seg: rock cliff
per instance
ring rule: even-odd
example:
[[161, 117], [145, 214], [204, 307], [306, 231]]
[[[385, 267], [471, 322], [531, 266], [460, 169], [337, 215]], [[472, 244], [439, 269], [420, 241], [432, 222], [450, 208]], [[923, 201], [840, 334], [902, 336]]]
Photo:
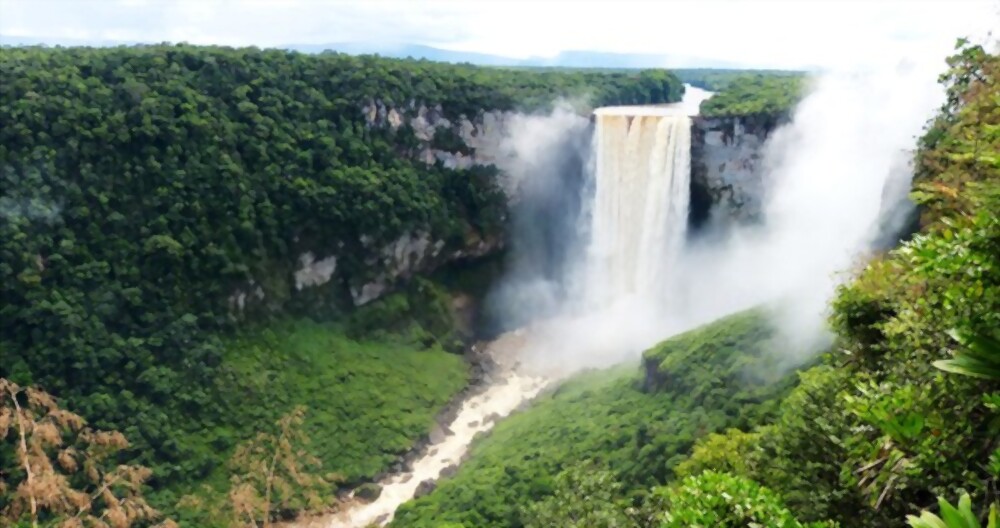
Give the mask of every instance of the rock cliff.
[[[289, 274], [288, 284], [282, 289], [302, 303], [318, 308], [329, 304], [362, 306], [390, 292], [398, 282], [423, 273], [430, 273], [443, 264], [460, 259], [473, 259], [489, 255], [502, 249], [504, 239], [500, 236], [484, 237], [470, 230], [458, 246], [433, 237], [427, 232], [406, 233], [394, 241], [379, 247], [365, 236], [361, 237], [365, 265], [369, 272], [363, 277], [346, 277], [337, 263], [346, 249], [342, 247], [316, 248], [303, 252], [291, 269], [274, 270], [274, 274]], [[520, 115], [512, 112], [484, 111], [472, 119], [462, 116], [456, 119], [448, 119], [440, 105], [428, 106], [414, 102], [400, 108], [389, 106], [378, 100], [372, 100], [361, 109], [368, 127], [387, 127], [395, 131], [408, 126], [418, 147], [413, 154], [418, 160], [428, 164], [440, 163], [448, 169], [465, 169], [475, 165], [492, 165], [500, 169], [499, 187], [510, 197], [515, 197], [517, 184], [511, 175], [518, 172], [520, 162], [515, 144], [510, 141], [510, 125]], [[234, 290], [229, 300], [233, 313], [241, 313], [251, 302], [267, 304], [269, 294], [254, 280]]]
[[763, 195], [762, 168], [763, 146], [768, 136], [787, 119], [783, 116], [762, 115], [712, 118], [696, 117], [693, 122], [692, 139], [692, 184], [691, 221], [694, 227], [698, 227], [708, 221], [721, 222], [752, 222], [760, 217]]
[[410, 127], [419, 145], [417, 158], [428, 164], [440, 162], [447, 168], [468, 168], [474, 165], [493, 165], [501, 170], [500, 186], [510, 197], [516, 193], [515, 183], [510, 176], [510, 170], [517, 157], [509, 142], [511, 124], [518, 114], [508, 111], [483, 110], [479, 115], [470, 117], [463, 115], [453, 120], [446, 117], [441, 105], [429, 106], [412, 102], [404, 108], [389, 107], [381, 101], [372, 99], [362, 110], [368, 126], [384, 126], [396, 131], [405, 126]]
[[[475, 116], [447, 117], [440, 105], [430, 106], [413, 102], [398, 108], [373, 99], [362, 108], [367, 126], [411, 130], [417, 146], [411, 154], [426, 164], [440, 163], [447, 168], [463, 169], [476, 165], [493, 165], [499, 169], [500, 186], [512, 203], [521, 200], [524, 189], [537, 184], [530, 180], [544, 177], [544, 171], [557, 168], [547, 159], [543, 168], [530, 166], [531, 158], [539, 158], [538, 154], [527, 152], [520, 138], [513, 137], [515, 129], [526, 135], [539, 136], [524, 125], [526, 116], [508, 111], [483, 111]], [[691, 167], [692, 172], [691, 223], [695, 228], [709, 221], [720, 223], [743, 223], [756, 221], [761, 213], [763, 194], [762, 169], [763, 146], [769, 135], [786, 120], [784, 116], [695, 117], [693, 121]], [[504, 245], [501, 236], [486, 240], [471, 234], [459, 249], [445, 249], [444, 240], [434, 240], [426, 233], [410, 233], [381, 248], [372, 247], [368, 262], [375, 274], [364, 281], [350, 281], [345, 285], [354, 306], [366, 304], [391, 290], [396, 282], [420, 273], [430, 272], [442, 264], [456, 259], [481, 257], [498, 251]], [[327, 284], [337, 278], [337, 256], [335, 248], [303, 253], [294, 272], [294, 289], [299, 292]], [[571, 148], [585, 151], [591, 129], [585, 116], [563, 113], [558, 130], [547, 130], [548, 135], [574, 135], [542, 146], [548, 151]], [[239, 305], [260, 293], [252, 285], [239, 296]], [[575, 166], [582, 163], [587, 153], [574, 152]], [[559, 163], [558, 171], [564, 171], [571, 164]], [[535, 229], [546, 229], [546, 225], [536, 225]], [[558, 128], [551, 123], [545, 123], [545, 127]], [[527, 193], [532, 196], [540, 193], [534, 190]], [[583, 166], [573, 169], [582, 173]]]

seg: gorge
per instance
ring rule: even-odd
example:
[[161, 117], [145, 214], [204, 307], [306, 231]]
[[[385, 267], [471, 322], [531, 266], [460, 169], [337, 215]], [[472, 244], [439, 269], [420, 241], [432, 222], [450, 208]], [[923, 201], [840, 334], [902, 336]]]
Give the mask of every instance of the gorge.
[[[690, 114], [696, 114], [699, 102], [711, 95], [689, 86], [684, 101], [660, 107], [611, 107], [595, 109], [596, 124], [592, 127], [594, 152], [587, 154], [594, 159], [584, 186], [596, 188], [592, 204], [585, 208], [593, 212], [585, 266], [591, 288], [584, 289], [585, 310], [592, 313], [609, 304], [633, 302], [637, 299], [654, 304], [669, 292], [664, 278], [685, 240], [690, 186]], [[541, 343], [545, 329], [517, 328], [482, 346], [489, 365], [487, 382], [462, 402], [458, 413], [438, 430], [401, 473], [388, 475], [378, 482], [381, 489], [377, 497], [370, 503], [354, 498], [333, 515], [293, 525], [299, 527], [352, 528], [388, 524], [399, 505], [415, 497], [419, 490], [431, 488], [438, 478], [455, 472], [472, 440], [519, 407], [523, 406], [553, 381], [573, 373], [580, 365], [564, 365], [563, 370], [538, 372], [538, 360], [522, 365]], [[584, 189], [557, 188], [558, 192], [584, 194]], [[561, 133], [580, 133], [573, 126]]]
[[[901, 127], [900, 114], [870, 110], [867, 118], [842, 112], [843, 118], [817, 113], [828, 107], [827, 98], [849, 99], [851, 94], [871, 91], [876, 80], [863, 77], [848, 82], [832, 77], [821, 80], [774, 134], [775, 142], [743, 137], [745, 125], [734, 119], [728, 134], [715, 130], [699, 133], [709, 141], [697, 149], [712, 158], [714, 179], [725, 182], [730, 197], [743, 196], [741, 204], [726, 199], [711, 204], [723, 213], [699, 232], [689, 236], [692, 165], [692, 130], [698, 126], [697, 109], [711, 94], [688, 86], [683, 102], [660, 106], [607, 107], [594, 109], [591, 148], [580, 188], [554, 187], [557, 194], [581, 194], [582, 204], [572, 221], [558, 223], [572, 230], [561, 234], [584, 248], [574, 254], [583, 260], [562, 265], [565, 296], [554, 301], [548, 314], [535, 313], [527, 326], [500, 337], [509, 366], [496, 372], [495, 385], [472, 397], [478, 412], [463, 405], [463, 413], [443, 429], [455, 433], [430, 444], [413, 464], [414, 472], [388, 476], [383, 482], [385, 493], [370, 504], [345, 507], [331, 524], [320, 522], [309, 526], [364, 526], [375, 520], [380, 526], [391, 521], [395, 507], [411, 499], [419, 487], [455, 472], [456, 457], [442, 456], [454, 442], [463, 454], [477, 433], [490, 431], [485, 418], [493, 411], [492, 399], [506, 401], [501, 416], [535, 396], [544, 386], [586, 367], [604, 367], [634, 360], [637, 355], [674, 334], [755, 306], [768, 305], [764, 319], [777, 330], [772, 339], [786, 347], [773, 375], [799, 366], [826, 344], [823, 313], [837, 283], [830, 275], [848, 265], [851, 259], [875, 247], [873, 232], [898, 229], [897, 225], [881, 225], [884, 210], [905, 199], [905, 186], [893, 182], [907, 173], [896, 170], [892, 161], [906, 146], [903, 137], [920, 129], [916, 121], [864, 160], [822, 157], [835, 141], [868, 136], [864, 127]], [[915, 95], [902, 113], [930, 112], [929, 99]], [[509, 288], [535, 289], [541, 277], [517, 276]], [[852, 130], [839, 137], [816, 136], [817, 121], [836, 130]], [[653, 388], [663, 382], [655, 366], [647, 366], [646, 383]], [[913, 88], [928, 78], [902, 75], [892, 81]], [[825, 232], [823, 247], [806, 250], [813, 235]], [[553, 191], [549, 187], [523, 187], [519, 200], [532, 190]], [[524, 374], [542, 377], [524, 386], [519, 383]], [[758, 209], [752, 214], [735, 214], [742, 207]], [[562, 133], [580, 133], [585, 129], [569, 126]], [[772, 272], [781, 266], [789, 269], [778, 278]], [[789, 174], [813, 174], [808, 181]], [[759, 160], [760, 171], [744, 161]], [[840, 152], [860, 151], [859, 147], [844, 147]], [[844, 186], [842, 192], [832, 194], [833, 186]], [[538, 297], [530, 292], [514, 299]], [[518, 306], [522, 312], [534, 313], [530, 307]]]
[[[74, 515], [59, 497], [101, 497], [86, 508], [115, 510], [115, 493], [137, 502], [129, 522], [168, 518], [187, 526], [377, 526], [478, 528], [579, 526], [901, 526], [905, 516], [960, 488], [978, 502], [994, 499], [1000, 461], [994, 380], [941, 371], [942, 358], [963, 358], [966, 336], [1000, 327], [997, 283], [995, 54], [962, 41], [940, 88], [934, 60], [866, 71], [798, 72], [512, 69], [266, 49], [161, 45], [112, 48], [2, 48], [0, 183], [0, 309], [6, 321], [0, 332], [0, 521], [56, 523]], [[32, 477], [60, 482], [38, 515]], [[101, 485], [128, 469], [130, 486]], [[23, 423], [62, 424], [53, 436]], [[102, 459], [90, 443], [111, 437]]]

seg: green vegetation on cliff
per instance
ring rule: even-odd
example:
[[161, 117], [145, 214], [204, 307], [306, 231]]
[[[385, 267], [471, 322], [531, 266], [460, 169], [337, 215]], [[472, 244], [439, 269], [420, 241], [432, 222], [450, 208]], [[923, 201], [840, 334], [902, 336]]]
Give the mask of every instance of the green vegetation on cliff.
[[450, 521], [471, 527], [523, 526], [525, 521], [523, 508], [552, 494], [559, 473], [585, 460], [607, 470], [623, 484], [623, 493], [638, 498], [650, 487], [671, 478], [674, 468], [698, 437], [730, 427], [747, 428], [764, 421], [774, 413], [777, 400], [793, 384], [794, 375], [775, 377], [781, 354], [761, 313], [746, 311], [668, 340], [646, 354], [644, 373], [628, 366], [578, 376], [538, 399], [529, 410], [504, 420], [485, 438], [473, 445], [470, 457], [454, 477], [441, 481], [435, 492], [401, 507], [393, 526], [422, 527]]
[[[158, 503], [168, 506], [170, 494], [219, 471], [235, 444], [294, 404], [307, 405], [306, 427], [335, 423], [346, 428], [369, 419], [380, 428], [361, 438], [346, 434], [316, 446], [326, 466], [353, 479], [375, 474], [429, 428], [429, 419], [463, 384], [459, 360], [423, 349], [455, 348], [449, 321], [438, 325], [443, 300], [434, 294], [396, 297], [346, 321], [356, 289], [387, 271], [381, 248], [404, 235], [424, 233], [443, 244], [442, 257], [473, 243], [500, 238], [507, 209], [492, 166], [453, 170], [416, 161], [420, 143], [411, 127], [370, 126], [364, 108], [375, 102], [415, 114], [419, 105], [473, 118], [487, 110], [543, 109], [558, 97], [589, 98], [597, 104], [666, 102], [678, 100], [683, 87], [663, 70], [615, 74], [545, 72], [536, 74], [426, 62], [328, 54], [312, 55], [273, 50], [158, 45], [114, 48], [0, 48], [0, 313], [0, 377], [46, 389], [99, 428], [124, 432], [132, 444], [123, 457], [151, 467]], [[336, 255], [336, 271], [325, 285], [298, 291], [292, 274], [307, 250], [319, 258]], [[327, 391], [281, 370], [272, 353], [315, 369], [312, 374], [336, 387]], [[257, 392], [224, 383], [239, 373], [275, 376], [264, 394], [259, 376], [247, 377]], [[410, 400], [388, 405], [368, 393], [388, 382], [400, 385], [393, 397]], [[289, 321], [303, 312], [321, 321], [340, 321], [341, 329]], [[399, 364], [383, 372], [357, 366], [370, 358]], [[416, 322], [380, 329], [383, 320], [419, 313]], [[351, 412], [331, 401], [354, 394]], [[459, 148], [444, 133], [437, 141]]]

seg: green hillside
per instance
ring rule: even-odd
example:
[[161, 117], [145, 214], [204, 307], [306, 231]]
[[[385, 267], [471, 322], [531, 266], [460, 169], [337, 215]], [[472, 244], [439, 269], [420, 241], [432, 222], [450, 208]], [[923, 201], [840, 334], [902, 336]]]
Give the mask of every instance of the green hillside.
[[[405, 234], [422, 233], [445, 243], [445, 253], [503, 235], [507, 208], [492, 167], [453, 170], [417, 161], [414, 129], [370, 126], [363, 109], [375, 100], [415, 114], [415, 105], [441, 106], [444, 115], [476, 117], [485, 110], [543, 110], [558, 98], [590, 99], [594, 104], [678, 101], [683, 87], [665, 70], [612, 74], [557, 72], [521, 73], [420, 61], [240, 48], [159, 45], [110, 48], [0, 48], [0, 319], [0, 378], [44, 388], [97, 428], [122, 431], [132, 445], [123, 458], [150, 467], [153, 503], [170, 510], [178, 495], [207, 480], [221, 483], [234, 447], [296, 405], [307, 406], [306, 424], [325, 468], [353, 481], [374, 476], [430, 430], [431, 418], [465, 385], [464, 361], [441, 350], [458, 351], [446, 294], [397, 296], [354, 317], [351, 290], [382, 274], [381, 247]], [[300, 254], [337, 255], [336, 274], [323, 286], [299, 292], [293, 278]], [[392, 382], [398, 390], [375, 398], [371, 388]], [[3, 456], [0, 471], [19, 471], [12, 457]]]
[[[943, 79], [949, 98], [918, 144], [914, 197], [922, 206], [921, 232], [900, 247], [874, 259], [837, 293], [830, 318], [838, 339], [821, 363], [801, 373], [796, 387], [787, 394], [788, 378], [774, 385], [746, 373], [774, 372], [775, 350], [750, 313], [725, 319], [666, 342], [645, 354], [643, 375], [628, 367], [574, 378], [478, 442], [468, 463], [434, 492], [402, 507], [395, 526], [578, 526], [627, 527], [706, 526], [783, 526], [902, 527], [922, 509], [935, 509], [944, 519], [914, 526], [978, 526], [1000, 502], [1000, 385], [1000, 161], [999, 56], [962, 42]], [[971, 498], [961, 513], [949, 506], [965, 491]]]
[[399, 510], [392, 526], [411, 527], [436, 526], [445, 521], [468, 526], [522, 526], [525, 522], [525, 508], [553, 493], [559, 473], [584, 461], [606, 470], [623, 484], [623, 496], [641, 497], [649, 487], [672, 477], [674, 468], [699, 437], [731, 427], [748, 428], [765, 421], [775, 413], [777, 401], [794, 384], [795, 374], [774, 376], [781, 352], [762, 313], [746, 311], [670, 339], [646, 353], [644, 370], [631, 365], [579, 375], [538, 399], [529, 410], [506, 419], [473, 447], [471, 456], [454, 477], [443, 480], [432, 494], [409, 503]]

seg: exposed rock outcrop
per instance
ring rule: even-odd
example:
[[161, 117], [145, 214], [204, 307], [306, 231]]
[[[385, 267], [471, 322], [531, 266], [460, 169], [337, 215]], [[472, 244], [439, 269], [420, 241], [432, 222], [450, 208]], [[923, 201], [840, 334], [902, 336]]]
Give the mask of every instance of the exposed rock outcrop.
[[431, 479], [427, 479], [420, 482], [416, 489], [414, 495], [414, 499], [419, 498], [428, 494], [432, 492], [436, 488], [436, 484], [435, 480]]
[[[485, 110], [472, 117], [463, 115], [447, 117], [441, 105], [429, 106], [412, 101], [399, 107], [387, 105], [380, 100], [372, 99], [361, 109], [368, 127], [386, 127], [395, 131], [408, 127], [419, 146], [415, 154], [418, 160], [428, 164], [440, 163], [446, 168], [463, 169], [478, 165], [491, 165], [499, 169], [498, 184], [512, 202], [517, 200], [519, 185], [528, 183], [517, 179], [532, 179], [540, 169], [550, 169], [551, 162], [536, 150], [551, 147], [553, 131], [543, 116], [530, 116], [508, 111]], [[365, 265], [374, 272], [363, 278], [351, 277], [346, 280], [353, 306], [362, 306], [389, 292], [400, 281], [418, 274], [432, 271], [442, 264], [459, 259], [474, 259], [494, 253], [502, 248], [503, 240], [501, 236], [484, 237], [470, 230], [461, 244], [446, 245], [445, 240], [435, 239], [426, 232], [408, 233], [380, 248], [363, 236], [361, 241], [367, 255]], [[295, 291], [323, 285], [337, 277], [339, 249], [303, 253], [294, 272]], [[553, 113], [558, 122], [556, 132], [563, 131], [583, 143], [589, 132], [587, 119], [566, 109]], [[524, 131], [529, 138], [517, 137], [512, 133], [515, 128]]]
[[300, 267], [294, 274], [296, 290], [302, 290], [303, 287], [315, 286], [324, 284], [329, 281], [336, 269], [337, 263], [337, 256], [331, 256], [317, 261], [312, 252], [307, 252], [301, 255], [299, 259]]
[[725, 222], [745, 222], [757, 220], [761, 213], [764, 190], [762, 174], [763, 145], [770, 134], [786, 120], [785, 116], [772, 115], [711, 118], [695, 117], [692, 132], [692, 224], [697, 227], [709, 220]]
[[[353, 254], [347, 254], [343, 242], [334, 247], [312, 247], [299, 255], [296, 263], [278, 264], [269, 278], [282, 277], [280, 282], [288, 286], [276, 295], [267, 292], [254, 280], [235, 288], [229, 299], [231, 312], [238, 316], [267, 297], [278, 304], [290, 296], [309, 297], [311, 306], [318, 306], [328, 301], [339, 303], [340, 307], [364, 305], [390, 292], [402, 281], [419, 274], [431, 272], [443, 264], [460, 259], [476, 259], [502, 250], [503, 238], [500, 234], [485, 236], [470, 229], [463, 241], [449, 243], [426, 232], [410, 232], [381, 247], [374, 241], [361, 237], [361, 248], [352, 248]], [[429, 106], [412, 101], [397, 107], [372, 99], [361, 109], [368, 127], [386, 127], [397, 132], [404, 127], [411, 131], [418, 146], [415, 152], [405, 152], [428, 164], [440, 163], [447, 169], [466, 169], [476, 165], [492, 165], [499, 169], [498, 186], [511, 198], [515, 197], [517, 185], [512, 175], [519, 174], [523, 160], [519, 160], [517, 143], [511, 141], [511, 128], [522, 116], [513, 112], [485, 110], [470, 118], [463, 115], [449, 118], [440, 104]], [[357, 256], [363, 255], [363, 273], [357, 273]]]
[[[475, 116], [462, 115], [455, 119], [447, 119], [441, 105], [429, 106], [413, 104], [408, 108], [387, 107], [382, 101], [373, 99], [362, 109], [368, 126], [384, 126], [396, 130], [408, 124], [420, 146], [416, 158], [428, 164], [441, 163], [445, 168], [462, 169], [477, 165], [493, 165], [501, 170], [500, 187], [511, 197], [517, 192], [515, 182], [509, 175], [517, 156], [507, 140], [510, 136], [511, 123], [517, 114], [509, 111], [485, 110]], [[441, 144], [440, 137], [457, 138], [463, 144]]]
[[380, 495], [382, 491], [382, 487], [375, 483], [363, 483], [354, 490], [353, 496], [358, 498], [366, 502], [371, 502], [377, 499]]

